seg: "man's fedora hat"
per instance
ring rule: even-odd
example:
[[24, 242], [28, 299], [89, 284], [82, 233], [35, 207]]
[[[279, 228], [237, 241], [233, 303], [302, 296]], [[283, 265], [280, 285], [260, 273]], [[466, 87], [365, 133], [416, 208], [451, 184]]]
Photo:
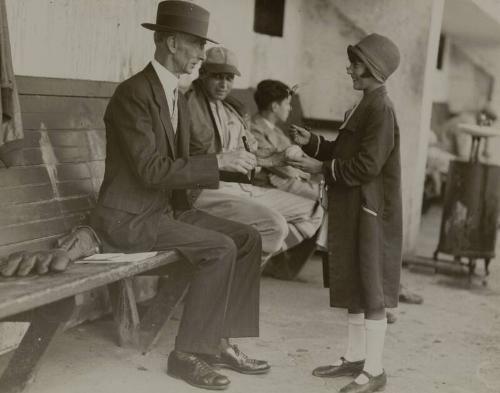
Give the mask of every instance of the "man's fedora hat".
[[202, 38], [215, 43], [217, 42], [207, 37], [209, 21], [209, 12], [203, 8], [190, 2], [177, 0], [168, 0], [158, 3], [156, 23], [142, 23], [142, 26], [148, 29], [156, 31], [174, 31], [188, 34]]

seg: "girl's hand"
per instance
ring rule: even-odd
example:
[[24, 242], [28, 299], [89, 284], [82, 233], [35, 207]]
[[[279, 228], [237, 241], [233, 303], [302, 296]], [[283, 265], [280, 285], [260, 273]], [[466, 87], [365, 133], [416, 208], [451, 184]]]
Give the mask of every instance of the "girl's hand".
[[290, 127], [290, 136], [294, 143], [301, 146], [307, 145], [309, 142], [311, 137], [311, 133], [309, 131], [302, 127], [292, 124]]
[[299, 169], [305, 172], [312, 174], [318, 174], [322, 173], [323, 163], [309, 156], [304, 154], [302, 157], [293, 159], [288, 159], [287, 164]]

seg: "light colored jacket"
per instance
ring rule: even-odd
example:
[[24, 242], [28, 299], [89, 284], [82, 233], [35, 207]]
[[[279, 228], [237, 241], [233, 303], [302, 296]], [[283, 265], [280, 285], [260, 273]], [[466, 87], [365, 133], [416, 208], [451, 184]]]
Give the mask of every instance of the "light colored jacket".
[[[193, 83], [191, 87], [186, 93], [187, 102], [191, 118], [190, 137], [190, 155], [194, 155], [216, 153], [220, 153], [224, 150], [222, 133], [218, 128], [215, 119], [215, 115], [211, 108], [201, 80], [197, 79]], [[246, 137], [251, 151], [256, 149], [257, 143], [251, 134], [248, 130], [248, 125], [242, 110], [242, 105], [234, 99], [228, 99], [221, 102], [226, 110], [235, 118], [240, 122], [242, 127], [238, 127], [240, 131], [240, 135], [232, 135], [232, 139], [238, 142], [234, 144], [235, 149], [245, 149], [242, 136]]]

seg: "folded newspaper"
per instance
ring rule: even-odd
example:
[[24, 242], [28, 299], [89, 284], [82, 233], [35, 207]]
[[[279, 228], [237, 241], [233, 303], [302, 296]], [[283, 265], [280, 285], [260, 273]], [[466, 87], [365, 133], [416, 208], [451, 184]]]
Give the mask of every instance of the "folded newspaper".
[[156, 256], [158, 252], [154, 251], [153, 252], [131, 253], [132, 254], [120, 253], [109, 253], [95, 254], [80, 260], [74, 262], [76, 263], [124, 263], [137, 262]]

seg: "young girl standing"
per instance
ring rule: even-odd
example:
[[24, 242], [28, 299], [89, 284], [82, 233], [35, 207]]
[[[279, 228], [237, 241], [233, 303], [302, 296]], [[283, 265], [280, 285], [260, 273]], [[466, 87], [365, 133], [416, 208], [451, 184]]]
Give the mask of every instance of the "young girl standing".
[[312, 373], [319, 377], [357, 376], [352, 382], [341, 389], [342, 393], [367, 393], [382, 390], [386, 384], [386, 375], [381, 362], [387, 325], [386, 308], [397, 307], [401, 264], [402, 238], [402, 209], [399, 129], [393, 105], [386, 92], [385, 81], [398, 67], [400, 58], [397, 46], [389, 38], [376, 34], [369, 34], [356, 45], [346, 48], [350, 63], [346, 71], [352, 79], [353, 88], [364, 92], [361, 101], [349, 112], [340, 128], [338, 138], [332, 143], [299, 127], [292, 126], [291, 137], [308, 154], [287, 163], [312, 174], [323, 173], [328, 187], [329, 227], [328, 231], [330, 306], [348, 309], [348, 340], [346, 353], [331, 365], [316, 368]]

